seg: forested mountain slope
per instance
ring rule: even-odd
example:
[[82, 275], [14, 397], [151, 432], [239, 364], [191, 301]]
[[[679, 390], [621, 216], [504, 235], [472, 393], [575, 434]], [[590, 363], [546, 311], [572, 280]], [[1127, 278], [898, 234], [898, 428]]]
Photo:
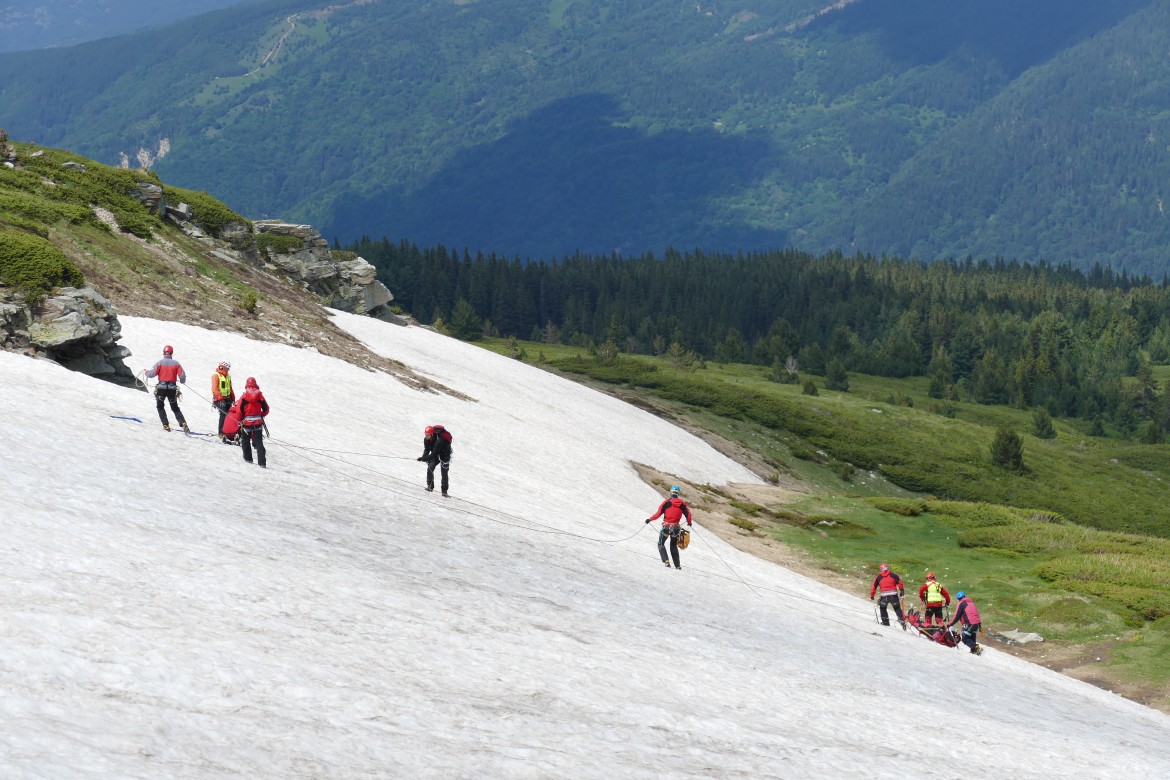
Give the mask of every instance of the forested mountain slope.
[[15, 137], [68, 148], [112, 164], [146, 150], [160, 174], [189, 187], [224, 193], [239, 211], [308, 221], [346, 242], [367, 234], [541, 258], [580, 251], [634, 253], [674, 246], [729, 251], [787, 246], [936, 257], [968, 254], [1115, 266], [1161, 276], [1165, 237], [1159, 183], [1170, 176], [1158, 97], [1167, 93], [1170, 65], [1157, 47], [1170, 27], [1169, 0], [1122, 0], [1100, 3], [928, 0], [864, 0], [836, 5], [820, 0], [767, 0], [741, 5], [500, 0], [490, 3], [274, 0], [235, 7], [146, 34], [59, 50], [0, 56], [4, 127]]
[[0, 51], [20, 51], [59, 46], [66, 46], [166, 24], [195, 15], [241, 3], [247, 0], [184, 0], [180, 2], [159, 2], [155, 0], [95, 0], [87, 3], [74, 0], [38, 0], [34, 3], [0, 3]]

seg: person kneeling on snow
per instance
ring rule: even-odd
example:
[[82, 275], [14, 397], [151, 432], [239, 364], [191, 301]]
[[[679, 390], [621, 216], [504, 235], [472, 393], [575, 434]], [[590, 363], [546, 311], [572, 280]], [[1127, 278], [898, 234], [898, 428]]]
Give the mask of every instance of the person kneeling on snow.
[[252, 450], [253, 444], [256, 450], [257, 464], [262, 468], [266, 467], [266, 452], [264, 444], [264, 419], [270, 411], [269, 405], [259, 388], [256, 380], [250, 376], [246, 381], [245, 390], [229, 414], [239, 422], [239, 432], [244, 462], [253, 463]]
[[901, 601], [904, 596], [904, 585], [900, 577], [892, 571], [887, 564], [882, 563], [876, 576], [871, 586], [870, 599], [873, 600], [876, 594], [880, 591], [880, 598], [878, 602], [880, 610], [880, 620], [882, 625], [889, 626], [889, 621], [887, 607], [892, 605], [900, 623], [904, 623]]
[[957, 606], [954, 618], [947, 625], [948, 629], [961, 621], [962, 627], [962, 642], [970, 648], [970, 652], [977, 655], [982, 653], [983, 649], [977, 642], [977, 636], [982, 627], [980, 615], [972, 599], [964, 591], [960, 591], [956, 594]]
[[681, 529], [680, 520], [685, 518], [689, 528], [692, 524], [689, 508], [685, 502], [679, 496], [681, 490], [679, 486], [671, 486], [670, 495], [659, 507], [656, 513], [644, 522], [648, 524], [660, 516], [664, 518], [658, 539], [658, 548], [663, 564], [669, 568], [671, 564], [667, 557], [666, 540], [670, 538], [670, 554], [673, 559], [674, 569], [681, 569], [678, 542]]

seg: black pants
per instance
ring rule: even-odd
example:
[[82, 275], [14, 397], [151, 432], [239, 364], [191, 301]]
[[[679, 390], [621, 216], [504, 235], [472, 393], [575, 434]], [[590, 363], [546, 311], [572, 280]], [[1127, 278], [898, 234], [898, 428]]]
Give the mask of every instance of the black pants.
[[254, 426], [241, 426], [239, 433], [243, 452], [243, 459], [247, 462], [252, 462], [252, 447], [254, 444], [256, 451], [256, 460], [259, 466], [266, 467], [266, 455], [262, 425]]
[[982, 624], [980, 622], [975, 624], [964, 624], [962, 627], [961, 637], [963, 644], [973, 650], [977, 647], [977, 636]]
[[231, 406], [231, 402], [226, 399], [213, 402], [213, 406], [219, 411], [219, 417], [217, 430], [217, 434], [222, 435], [223, 431], [223, 425], [230, 410]]
[[932, 618], [936, 618], [940, 625], [944, 622], [943, 605], [939, 605], [929, 605], [925, 607], [924, 616], [928, 624], [930, 623]]
[[441, 466], [441, 491], [444, 495], [448, 492], [449, 484], [449, 470], [450, 460], [443, 461], [436, 457], [432, 457], [427, 460], [427, 488], [433, 490], [434, 486], [434, 471], [437, 466]]
[[879, 605], [881, 621], [882, 625], [889, 625], [887, 606], [892, 605], [899, 621], [904, 621], [900, 599], [899, 595], [882, 595], [879, 600]]
[[658, 547], [663, 564], [668, 562], [666, 546], [666, 541], [668, 537], [670, 541], [670, 553], [673, 563], [676, 568], [680, 568], [680, 557], [677, 545], [677, 541], [680, 529], [680, 525], [672, 525], [664, 523], [660, 530], [658, 541]]
[[160, 420], [164, 426], [169, 426], [169, 421], [164, 406], [164, 402], [169, 400], [170, 406], [175, 416], [177, 423], [181, 426], [185, 425], [185, 419], [179, 408], [177, 400], [178, 389], [175, 387], [166, 388], [156, 387], [155, 392], [157, 409]]

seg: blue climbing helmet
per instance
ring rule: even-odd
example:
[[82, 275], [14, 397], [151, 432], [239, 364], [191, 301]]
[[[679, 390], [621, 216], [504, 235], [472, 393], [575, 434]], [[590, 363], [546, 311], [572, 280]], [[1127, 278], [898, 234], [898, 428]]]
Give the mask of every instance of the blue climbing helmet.
[[678, 485], [673, 485], [670, 490], [670, 494], [673, 496], [677, 496], [681, 493], [681, 489]]
[[959, 600], [963, 599], [966, 595], [965, 591], [958, 591], [956, 594], [956, 599]]

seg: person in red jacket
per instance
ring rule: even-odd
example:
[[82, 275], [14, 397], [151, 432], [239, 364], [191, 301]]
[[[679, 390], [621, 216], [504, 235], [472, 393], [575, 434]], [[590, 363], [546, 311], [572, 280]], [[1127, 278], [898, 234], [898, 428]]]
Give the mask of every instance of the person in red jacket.
[[253, 463], [252, 450], [254, 444], [256, 451], [257, 463], [261, 468], [266, 468], [266, 452], [264, 444], [264, 418], [269, 414], [270, 408], [268, 403], [259, 388], [256, 379], [250, 376], [246, 381], [244, 392], [230, 412], [239, 422], [240, 437], [244, 461]]
[[904, 586], [900, 577], [892, 571], [887, 564], [882, 563], [879, 568], [879, 573], [874, 579], [871, 586], [870, 599], [874, 599], [876, 593], [880, 593], [879, 603], [881, 624], [885, 626], [889, 626], [889, 621], [887, 607], [892, 605], [899, 623], [904, 623], [901, 601], [904, 596]]
[[962, 623], [962, 642], [969, 647], [971, 653], [978, 655], [983, 652], [983, 648], [977, 642], [977, 636], [982, 627], [979, 613], [972, 599], [963, 591], [959, 591], [956, 595], [957, 606], [954, 617], [947, 625], [948, 630], [957, 623]]
[[224, 438], [223, 425], [228, 413], [236, 399], [230, 376], [230, 362], [224, 360], [218, 366], [211, 379], [213, 405], [219, 413], [217, 436], [226, 443], [232, 443]]
[[671, 487], [670, 497], [663, 501], [654, 515], [644, 521], [648, 524], [661, 516], [663, 520], [658, 539], [658, 548], [663, 564], [668, 568], [672, 565], [667, 556], [666, 539], [670, 538], [670, 553], [675, 569], [681, 569], [680, 556], [677, 544], [681, 528], [680, 521], [685, 518], [689, 528], [692, 524], [689, 507], [679, 496], [681, 489], [677, 485]]
[[185, 383], [186, 375], [180, 363], [173, 359], [173, 347], [168, 345], [163, 348], [163, 356], [146, 374], [147, 378], [159, 377], [154, 393], [156, 398], [158, 415], [165, 431], [171, 431], [168, 417], [164, 408], [164, 402], [169, 400], [170, 406], [179, 425], [184, 431], [189, 433], [189, 429], [184, 417], [178, 405], [178, 383]]
[[927, 627], [934, 625], [934, 619], [937, 618], [938, 625], [942, 626], [944, 622], [944, 616], [943, 612], [944, 606], [949, 606], [951, 600], [950, 595], [945, 588], [938, 582], [933, 572], [928, 572], [924, 584], [919, 588], [918, 595], [924, 606], [924, 622]]

